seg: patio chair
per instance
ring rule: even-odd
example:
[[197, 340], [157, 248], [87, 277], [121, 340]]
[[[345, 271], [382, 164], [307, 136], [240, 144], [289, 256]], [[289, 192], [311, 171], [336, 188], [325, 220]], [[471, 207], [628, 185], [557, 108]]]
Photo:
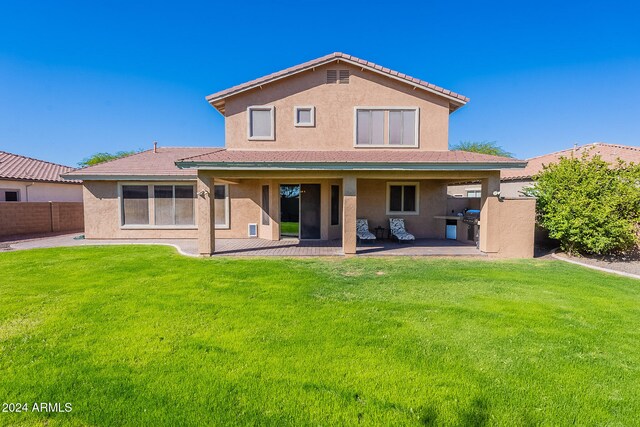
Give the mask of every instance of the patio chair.
[[356, 219], [356, 230], [357, 238], [362, 242], [373, 242], [376, 240], [376, 236], [370, 232], [367, 219]]
[[391, 236], [397, 240], [401, 243], [406, 242], [411, 242], [415, 240], [415, 236], [406, 231], [404, 220], [403, 218], [389, 218], [390, 226], [390, 230]]

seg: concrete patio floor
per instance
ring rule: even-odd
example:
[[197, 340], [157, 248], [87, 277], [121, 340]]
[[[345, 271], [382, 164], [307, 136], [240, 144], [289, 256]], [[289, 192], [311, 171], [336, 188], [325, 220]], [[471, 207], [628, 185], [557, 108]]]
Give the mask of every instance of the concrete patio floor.
[[[279, 256], [283, 257], [310, 256], [343, 256], [341, 240], [325, 241], [301, 241], [293, 238], [276, 241], [272, 241], [260, 239], [216, 239], [216, 256]], [[357, 256], [485, 256], [472, 244], [466, 244], [452, 240], [426, 239], [418, 239], [412, 244], [402, 244], [386, 240], [367, 244], [359, 244], [357, 248]], [[193, 239], [143, 239], [97, 240], [75, 239], [79, 234], [64, 235], [25, 240], [8, 243], [5, 250], [24, 250], [29, 249], [93, 245], [152, 244], [174, 246], [181, 254], [189, 256], [198, 256], [197, 249], [197, 241]]]

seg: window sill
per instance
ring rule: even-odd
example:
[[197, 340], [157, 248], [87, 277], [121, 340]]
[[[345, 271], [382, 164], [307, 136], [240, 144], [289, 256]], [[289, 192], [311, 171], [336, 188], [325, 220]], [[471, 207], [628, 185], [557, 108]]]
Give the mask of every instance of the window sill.
[[273, 137], [249, 137], [248, 140], [251, 141], [275, 141], [275, 138]]
[[214, 229], [215, 228], [217, 230], [229, 230], [230, 228], [230, 226], [228, 225], [215, 225]]

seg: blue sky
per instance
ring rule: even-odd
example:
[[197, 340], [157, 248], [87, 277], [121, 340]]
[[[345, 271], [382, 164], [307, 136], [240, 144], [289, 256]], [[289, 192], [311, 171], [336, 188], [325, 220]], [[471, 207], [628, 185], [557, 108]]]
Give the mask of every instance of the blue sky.
[[470, 103], [450, 117], [450, 142], [494, 140], [521, 159], [594, 141], [640, 146], [640, 28], [637, 23], [640, 7], [630, 2], [375, 2], [156, 2], [40, 2], [6, 1], [0, 8], [0, 149], [71, 165], [96, 152], [149, 148], [154, 140], [165, 146], [212, 146], [224, 144], [223, 119], [204, 99], [207, 94], [334, 51], [342, 51], [437, 84], [472, 98]]

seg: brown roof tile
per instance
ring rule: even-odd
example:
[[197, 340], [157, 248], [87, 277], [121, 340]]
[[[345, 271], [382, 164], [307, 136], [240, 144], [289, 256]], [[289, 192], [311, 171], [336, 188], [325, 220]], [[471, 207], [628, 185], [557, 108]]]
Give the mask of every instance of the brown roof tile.
[[53, 182], [78, 183], [81, 181], [74, 181], [64, 180], [60, 175], [74, 169], [71, 167], [10, 153], [4, 151], [0, 151], [0, 179], [7, 180], [19, 180], [36, 181]]
[[501, 171], [501, 180], [514, 180], [529, 179], [538, 173], [543, 170], [543, 165], [548, 165], [552, 163], [558, 162], [561, 157], [570, 157], [573, 155], [579, 157], [586, 152], [590, 155], [599, 154], [604, 161], [611, 163], [615, 163], [619, 158], [628, 162], [640, 163], [640, 147], [601, 143], [592, 143], [570, 149], [560, 151], [528, 159], [528, 165], [523, 169], [505, 169]]
[[215, 102], [236, 94], [259, 86], [270, 82], [270, 81], [292, 75], [323, 64], [338, 60], [349, 61], [361, 66], [365, 66], [376, 72], [399, 78], [410, 84], [419, 86], [426, 90], [433, 91], [451, 97], [462, 105], [469, 101], [467, 97], [445, 89], [430, 83], [378, 65], [341, 52], [336, 52], [259, 78], [250, 81], [212, 94], [205, 98], [212, 104]]
[[221, 149], [214, 147], [158, 147], [157, 152], [154, 153], [153, 149], [145, 151], [122, 158], [83, 168], [74, 170], [64, 175], [71, 178], [75, 177], [126, 176], [194, 176], [194, 171], [180, 169], [175, 166], [175, 161], [181, 158], [200, 155]]
[[382, 164], [388, 163], [413, 164], [494, 164], [498, 167], [502, 164], [526, 164], [522, 161], [510, 158], [460, 151], [425, 151], [389, 149], [338, 151], [266, 151], [230, 150], [223, 149], [183, 159], [179, 163], [199, 163], [203, 162], [220, 163], [320, 163], [343, 164], [363, 163]]

